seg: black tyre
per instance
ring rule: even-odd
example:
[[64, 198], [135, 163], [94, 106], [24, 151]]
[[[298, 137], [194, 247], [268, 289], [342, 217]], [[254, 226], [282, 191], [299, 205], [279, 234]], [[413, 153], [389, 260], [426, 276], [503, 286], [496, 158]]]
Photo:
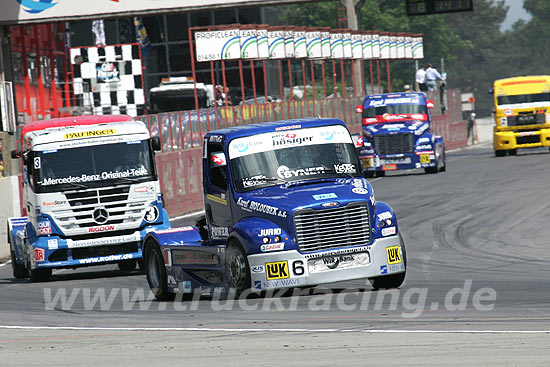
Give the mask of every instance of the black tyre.
[[399, 232], [400, 243], [402, 248], [402, 252], [403, 262], [405, 266], [405, 271], [402, 273], [391, 275], [381, 276], [374, 278], [370, 278], [369, 280], [374, 290], [383, 289], [391, 289], [400, 287], [404, 281], [406, 276], [407, 262], [406, 248], [402, 237]]
[[386, 173], [386, 171], [377, 171], [376, 173], [377, 177], [385, 177]]
[[32, 283], [33, 282], [44, 282], [49, 281], [52, 274], [52, 269], [50, 268], [37, 268], [39, 269], [29, 270], [29, 277]]
[[366, 178], [373, 178], [375, 174], [375, 172], [373, 171], [364, 171], [363, 177], [364, 176]]
[[118, 268], [122, 271], [132, 271], [136, 269], [136, 260], [132, 259], [130, 260], [126, 260], [118, 262]]
[[426, 174], [437, 174], [439, 171], [439, 167], [437, 163], [435, 167], [428, 167], [424, 169]]
[[157, 300], [162, 301], [172, 300], [175, 298], [175, 294], [168, 291], [166, 270], [163, 258], [160, 249], [156, 243], [151, 242], [146, 246], [145, 255], [145, 262], [147, 281], [152, 292]]
[[246, 257], [239, 243], [235, 240], [231, 240], [227, 248], [225, 261], [227, 281], [230, 288], [235, 288], [237, 295], [248, 289], [250, 289], [251, 283], [250, 268]]
[[445, 172], [446, 170], [446, 154], [444, 146], [443, 148], [443, 157], [442, 161], [443, 163], [439, 170], [441, 172]]
[[505, 150], [495, 150], [495, 157], [502, 157], [506, 156], [507, 151]]
[[27, 278], [29, 275], [26, 267], [23, 265], [17, 263], [16, 260], [15, 254], [13, 250], [10, 251], [11, 255], [11, 264], [13, 275], [14, 277], [18, 279]]
[[508, 150], [508, 155], [511, 156], [516, 156], [517, 154], [517, 149], [510, 149], [512, 150]]

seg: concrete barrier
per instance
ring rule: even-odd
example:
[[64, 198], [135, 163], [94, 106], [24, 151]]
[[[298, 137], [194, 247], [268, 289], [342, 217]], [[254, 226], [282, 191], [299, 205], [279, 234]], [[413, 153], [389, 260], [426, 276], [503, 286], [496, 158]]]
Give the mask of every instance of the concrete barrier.
[[12, 217], [20, 216], [20, 207], [19, 184], [18, 176], [10, 176], [12, 177], [0, 178], [0, 190], [1, 196], [0, 203], [0, 259], [7, 259], [10, 255], [10, 251], [7, 238], [7, 218]]

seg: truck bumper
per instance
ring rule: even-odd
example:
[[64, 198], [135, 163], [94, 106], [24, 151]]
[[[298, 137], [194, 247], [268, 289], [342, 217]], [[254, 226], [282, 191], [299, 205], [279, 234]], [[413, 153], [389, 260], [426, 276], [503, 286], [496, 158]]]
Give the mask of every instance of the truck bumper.
[[534, 131], [494, 131], [494, 150], [511, 150], [519, 148], [530, 148], [550, 146], [550, 129], [547, 128]]
[[[405, 263], [403, 257], [403, 245], [398, 235], [389, 237], [377, 239], [370, 245], [350, 248], [303, 254], [295, 250], [259, 254], [248, 256], [251, 274], [251, 289], [258, 291], [268, 289], [308, 286], [351, 280], [371, 278], [405, 272]], [[391, 256], [397, 249], [400, 255], [396, 258]]]
[[436, 165], [436, 154], [432, 151], [427, 151], [425, 152], [416, 152], [412, 154], [403, 154], [388, 156], [381, 156], [374, 154], [360, 156], [362, 167], [364, 172], [368, 172], [387, 171], [422, 168], [435, 167]]

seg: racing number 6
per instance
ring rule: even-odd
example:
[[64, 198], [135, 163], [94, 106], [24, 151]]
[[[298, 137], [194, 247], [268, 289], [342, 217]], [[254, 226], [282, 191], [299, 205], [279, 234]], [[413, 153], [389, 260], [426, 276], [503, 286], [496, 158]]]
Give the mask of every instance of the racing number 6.
[[293, 273], [295, 276], [299, 276], [304, 275], [305, 271], [305, 269], [303, 265], [303, 261], [302, 260], [298, 260], [293, 262], [292, 269]]

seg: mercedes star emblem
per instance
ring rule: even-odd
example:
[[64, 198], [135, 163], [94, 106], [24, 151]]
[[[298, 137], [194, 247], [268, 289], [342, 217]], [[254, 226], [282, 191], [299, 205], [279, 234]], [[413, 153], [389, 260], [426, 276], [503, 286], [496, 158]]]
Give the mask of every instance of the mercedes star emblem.
[[95, 222], [99, 224], [103, 224], [107, 222], [109, 214], [105, 208], [101, 207], [94, 210], [92, 215]]

